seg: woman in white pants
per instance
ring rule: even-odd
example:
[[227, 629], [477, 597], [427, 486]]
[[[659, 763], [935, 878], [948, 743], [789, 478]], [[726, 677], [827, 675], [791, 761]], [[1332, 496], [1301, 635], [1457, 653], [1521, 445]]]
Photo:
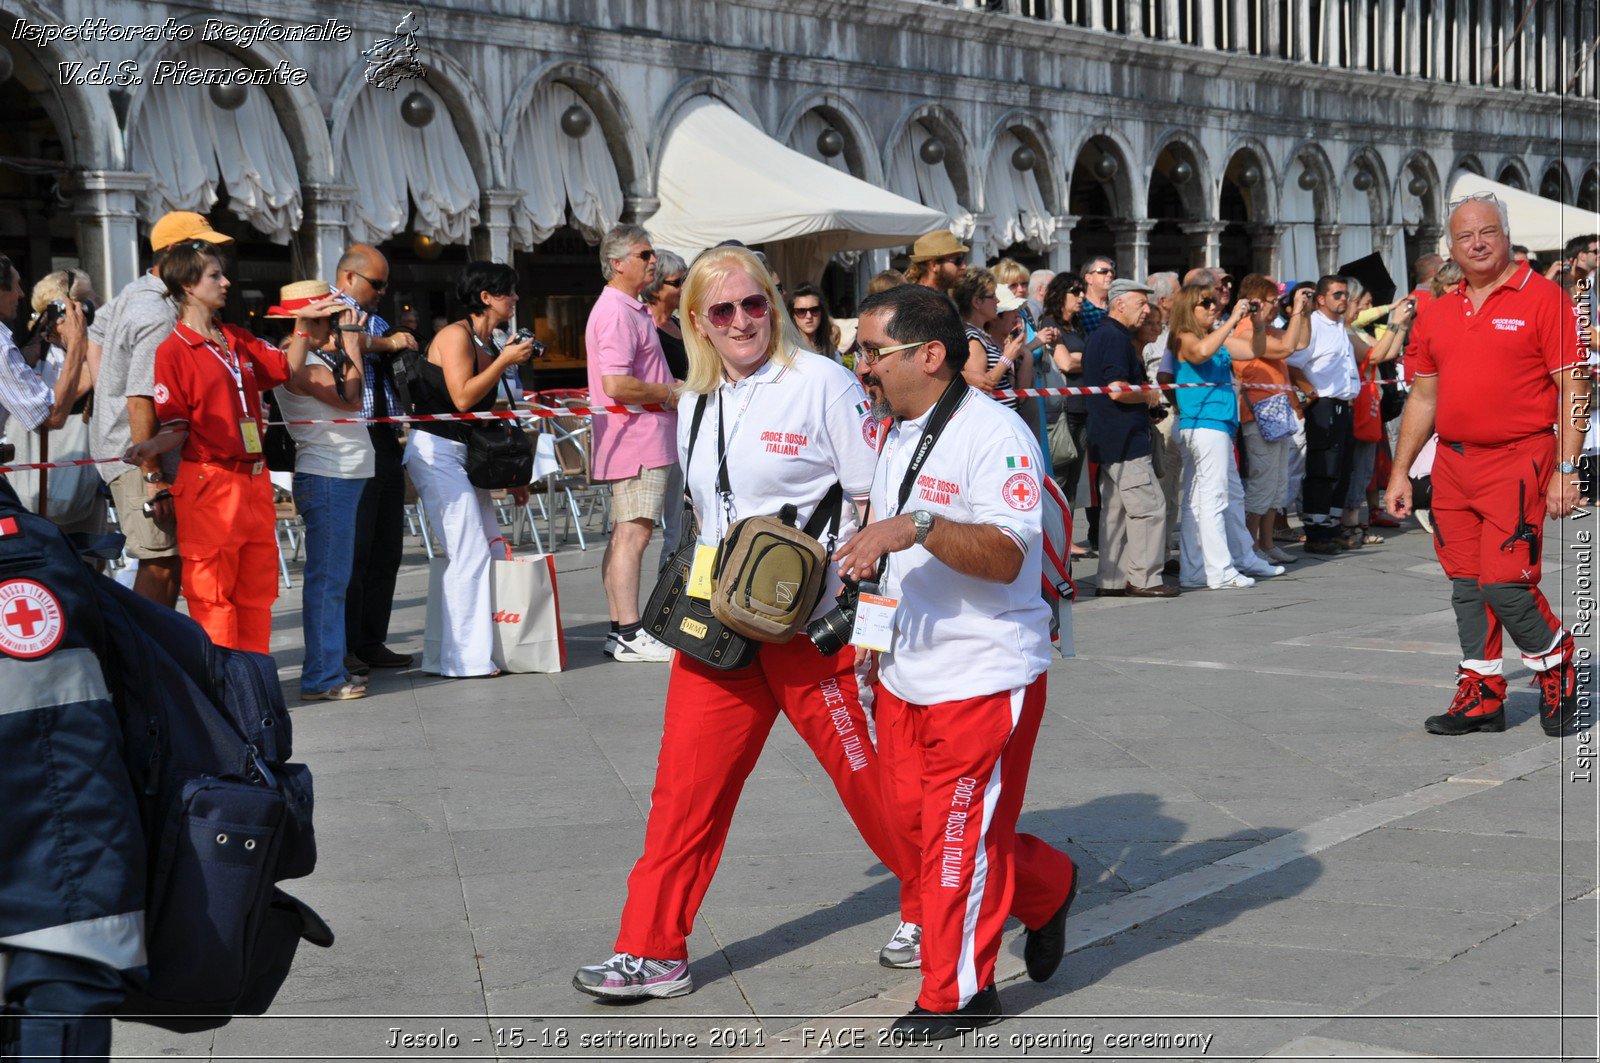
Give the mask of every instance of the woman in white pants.
[[[449, 557], [442, 584], [439, 674], [455, 677], [485, 677], [499, 674], [492, 660], [491, 573], [489, 543], [500, 535], [489, 492], [472, 486], [466, 473], [467, 439], [473, 427], [467, 423], [423, 422], [413, 424], [402, 460]], [[456, 292], [469, 315], [441, 330], [432, 341], [411, 394], [416, 414], [457, 413], [492, 410], [503, 372], [531, 358], [532, 340], [494, 349], [492, 331], [513, 320], [517, 300], [517, 273], [504, 263], [472, 262], [465, 268]], [[518, 505], [527, 500], [524, 487]]]

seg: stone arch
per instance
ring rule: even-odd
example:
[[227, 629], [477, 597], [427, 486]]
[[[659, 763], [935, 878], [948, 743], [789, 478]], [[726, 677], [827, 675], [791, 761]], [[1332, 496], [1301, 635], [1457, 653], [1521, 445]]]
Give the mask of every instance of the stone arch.
[[[56, 40], [44, 45], [30, 43], [25, 47], [10, 49], [16, 77], [25, 90], [37, 97], [60, 135], [66, 164], [86, 170], [124, 170], [126, 166], [126, 143], [110, 94], [105, 87], [62, 84], [58, 63], [82, 63], [86, 70], [98, 62], [74, 41]], [[61, 25], [60, 17], [29, 0], [0, 0], [0, 14], [8, 24], [13, 18], [37, 25]]]
[[[1559, 159], [1552, 159], [1544, 167], [1539, 180], [1537, 191], [1540, 196], [1553, 199], [1565, 204], [1573, 203], [1574, 191], [1570, 175], [1563, 161]], [[1546, 196], [1546, 189], [1553, 186], [1557, 194], [1554, 198]]]
[[[437, 49], [427, 51], [425, 84], [444, 102], [467, 157], [479, 176], [480, 190], [505, 186], [502, 146], [496, 132], [499, 128], [473, 79], [459, 63]], [[369, 87], [364, 76], [364, 68], [353, 66], [336, 95], [329, 113], [333, 151], [337, 152], [342, 143], [351, 111], [360, 92]], [[407, 82], [402, 82], [396, 93], [408, 92]], [[387, 91], [373, 87], [371, 91]]]
[[[1222, 184], [1234, 181], [1250, 210], [1250, 223], [1269, 223], [1282, 213], [1278, 207], [1278, 188], [1282, 180], [1272, 159], [1274, 155], [1254, 136], [1242, 136], [1230, 144], [1216, 187], [1216, 205], [1213, 216], [1221, 216]], [[1236, 178], [1252, 162], [1261, 172], [1261, 179], [1250, 187]]]
[[[1376, 223], [1387, 224], [1395, 221], [1391, 207], [1393, 201], [1389, 193], [1390, 185], [1387, 168], [1380, 154], [1373, 147], [1360, 148], [1351, 155], [1340, 182], [1341, 186], [1350, 188], [1353, 194], [1365, 194], [1369, 196], [1370, 214]], [[1354, 181], [1360, 170], [1366, 170], [1374, 180], [1371, 187], [1363, 193], [1355, 188]]]
[[1102, 183], [1111, 187], [1110, 198], [1115, 216], [1123, 220], [1138, 220], [1144, 218], [1147, 189], [1142, 170], [1136, 173], [1131, 163], [1137, 154], [1121, 129], [1108, 123], [1089, 127], [1082, 132], [1072, 154], [1072, 168], [1068, 173], [1069, 200], [1079, 161], [1083, 159], [1086, 152], [1094, 152], [1096, 159], [1101, 155], [1108, 155], [1118, 161], [1118, 172], [1108, 181]]
[[[890, 154], [913, 123], [922, 122], [947, 143], [946, 167], [961, 203], [970, 211], [978, 210], [980, 180], [976, 171], [981, 162], [976, 159], [973, 146], [958, 118], [950, 109], [938, 104], [929, 103], [915, 107], [904, 113], [896, 123], [884, 143], [881, 155], [886, 173]], [[950, 155], [952, 149], [955, 155], [954, 166]]]
[[[1147, 176], [1146, 185], [1147, 192], [1154, 184], [1163, 155], [1170, 154], [1175, 161], [1181, 159], [1189, 164], [1193, 170], [1193, 176], [1187, 181], [1174, 184], [1192, 221], [1209, 221], [1218, 218], [1218, 184], [1214, 178], [1207, 153], [1198, 138], [1186, 130], [1170, 129], [1161, 135], [1146, 156], [1143, 171]], [[1162, 174], [1168, 181], [1170, 176]]]
[[680, 110], [692, 100], [700, 96], [708, 96], [726, 105], [759, 130], [767, 131], [758, 111], [749, 97], [725, 79], [713, 76], [702, 76], [683, 80], [669, 95], [665, 104], [659, 111], [654, 124], [654, 131], [650, 141], [649, 156], [652, 168], [652, 188], [655, 180], [653, 171], [661, 156], [665, 138]]
[[[1329, 225], [1339, 220], [1339, 200], [1346, 185], [1340, 181], [1326, 150], [1316, 141], [1301, 141], [1287, 156], [1307, 170], [1317, 175], [1318, 185], [1311, 194], [1317, 202], [1317, 220]], [[1288, 166], [1283, 173], [1283, 180], [1273, 185], [1278, 188], [1278, 202], [1282, 203], [1288, 191], [1288, 181], [1300, 181], [1294, 174], [1294, 166]], [[1275, 211], [1270, 221], [1276, 221], [1279, 211]]]
[[[333, 152], [333, 145], [315, 88], [309, 83], [297, 85], [272, 83], [260, 85], [271, 105], [300, 170], [301, 184], [332, 182], [337, 168]], [[214, 49], [237, 61], [242, 67], [255, 70], [270, 70], [281, 62], [296, 66], [297, 60], [277, 42], [262, 40], [245, 49], [224, 41], [201, 41], [197, 38], [187, 42], [163, 41], [148, 44], [137, 59], [141, 70], [153, 70], [156, 63], [169, 54], [191, 45]], [[130, 100], [124, 134], [125, 141], [151, 92], [160, 90], [148, 84]], [[210, 17], [209, 13], [194, 13], [178, 19], [180, 23], [201, 25]]]
[[509, 150], [515, 138], [517, 126], [534, 97], [546, 83], [554, 82], [566, 86], [578, 95], [594, 114], [606, 143], [625, 195], [639, 197], [654, 196], [654, 173], [639, 126], [629, 104], [603, 72], [577, 62], [553, 60], [535, 67], [526, 74], [509, 97], [505, 116], [498, 130], [501, 152]]
[[869, 125], [854, 103], [842, 94], [831, 90], [820, 90], [805, 94], [789, 108], [776, 129], [776, 139], [785, 144], [795, 126], [806, 113], [816, 111], [843, 135], [845, 143], [844, 156], [851, 173], [862, 180], [880, 187], [884, 184], [885, 174], [882, 158], [875, 148]]
[[1442, 182], [1436, 162], [1428, 152], [1419, 149], [1408, 153], [1397, 171], [1393, 191], [1394, 202], [1400, 203], [1403, 195], [1411, 195], [1410, 182], [1414, 177], [1421, 176], [1427, 180], [1429, 187], [1423, 195], [1415, 197], [1421, 202], [1423, 212], [1421, 223], [1425, 228], [1442, 230], [1444, 223], [1444, 197], [1448, 194]]
[[1576, 204], [1581, 208], [1592, 212], [1600, 209], [1600, 166], [1591, 165], [1578, 185]]
[[1456, 175], [1463, 171], [1472, 173], [1478, 176], [1486, 176], [1486, 171], [1479, 157], [1471, 152], [1463, 154], [1457, 158], [1451, 169], [1451, 179], [1453, 180]]
[[1000, 137], [1009, 131], [1034, 152], [1038, 159], [1035, 168], [1036, 174], [1039, 166], [1045, 167], [1046, 179], [1039, 183], [1046, 207], [1056, 214], [1064, 213], [1065, 187], [1068, 179], [1048, 128], [1034, 115], [1021, 109], [1014, 109], [1005, 113], [990, 129], [980, 156], [985, 164]]
[[[1527, 191], [1533, 187], [1531, 174], [1527, 165], [1519, 156], [1508, 156], [1502, 160], [1496, 175], [1496, 181]], [[1520, 186], [1516, 183], [1520, 179]]]

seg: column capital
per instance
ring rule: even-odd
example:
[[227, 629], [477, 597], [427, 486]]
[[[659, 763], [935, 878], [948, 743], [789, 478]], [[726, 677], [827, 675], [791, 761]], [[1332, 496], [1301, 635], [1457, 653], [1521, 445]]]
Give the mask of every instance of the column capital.
[[1052, 215], [1052, 221], [1057, 231], [1067, 230], [1069, 231], [1075, 227], [1081, 219], [1079, 216], [1067, 214]]
[[637, 224], [642, 224], [660, 209], [660, 201], [658, 197], [629, 195], [624, 197], [623, 218]]
[[357, 190], [355, 185], [320, 182], [303, 182], [301, 186], [305, 193], [307, 200], [322, 203], [343, 203], [353, 201]]
[[512, 189], [491, 188], [481, 191], [481, 205], [486, 210], [507, 210], [516, 205], [524, 197], [522, 192]]
[[142, 172], [128, 171], [91, 170], [87, 171], [72, 171], [62, 176], [61, 181], [64, 192], [99, 193], [141, 193], [147, 189], [151, 179], [150, 175]]
[[1290, 225], [1282, 223], [1250, 223], [1245, 226], [1247, 232], [1253, 236], [1258, 236], [1264, 238], [1280, 238], [1289, 231]]
[[1119, 220], [1111, 223], [1109, 227], [1115, 236], [1120, 240], [1145, 240], [1157, 222], [1150, 220]]
[[1227, 223], [1216, 220], [1203, 220], [1178, 223], [1180, 230], [1186, 234], [1197, 236], [1219, 236], [1227, 228]]

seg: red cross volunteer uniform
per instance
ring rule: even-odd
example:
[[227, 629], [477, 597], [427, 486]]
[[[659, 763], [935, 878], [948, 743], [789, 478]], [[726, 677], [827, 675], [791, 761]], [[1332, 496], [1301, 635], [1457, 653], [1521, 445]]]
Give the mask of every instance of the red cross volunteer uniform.
[[[971, 389], [932, 447], [904, 505], [907, 512], [925, 510], [938, 519], [998, 527], [1024, 558], [1020, 573], [1008, 584], [958, 573], [919, 544], [889, 555], [879, 593], [898, 600], [890, 649], [880, 656], [876, 722], [886, 798], [902, 832], [918, 840], [919, 862], [902, 880], [902, 919], [922, 924], [922, 987], [917, 1004], [928, 1011], [954, 1012], [991, 984], [1006, 914], [1037, 930], [1062, 908], [1075, 884], [1071, 859], [1033, 836], [1015, 833], [1046, 694], [1046, 671], [1050, 662], [1049, 611], [1040, 595], [1043, 492], [1040, 449], [1017, 414]], [[891, 426], [870, 496], [874, 520], [896, 516], [900, 487], [932, 409], [916, 419]]]
[[1432, 474], [1436, 553], [1452, 585], [1452, 599], [1463, 651], [1462, 678], [1482, 682], [1488, 694], [1467, 715], [1492, 715], [1502, 708], [1506, 690], [1502, 672], [1502, 627], [1509, 630], [1530, 669], [1539, 674], [1571, 662], [1572, 642], [1539, 588], [1546, 495], [1556, 460], [1560, 389], [1554, 374], [1586, 362], [1572, 308], [1561, 288], [1523, 264], [1475, 310], [1462, 283], [1434, 301], [1416, 323], [1407, 352], [1416, 378], [1437, 377], [1435, 424], [1439, 442]]
[[191, 615], [219, 646], [268, 653], [272, 605], [277, 595], [276, 517], [271, 484], [262, 455], [261, 391], [283, 384], [290, 376], [287, 358], [278, 348], [235, 326], [221, 325], [225, 343], [219, 345], [180, 322], [156, 351], [154, 400], [161, 426], [182, 426], [188, 431], [178, 475], [172, 486], [183, 567], [182, 587]]
[[[642, 855], [631, 872], [616, 952], [663, 960], [684, 959], [688, 933], [720, 858], [739, 794], [779, 713], [786, 716], [832, 778], [846, 809], [871, 850], [897, 875], [913, 860], [909, 838], [894, 834], [883, 815], [877, 757], [860, 704], [851, 647], [825, 658], [802, 632], [787, 644], [761, 644], [756, 661], [740, 671], [718, 671], [679, 653], [672, 663], [661, 746]], [[692, 398], [683, 396], [678, 421], [678, 454], [700, 523], [698, 543], [716, 545], [735, 519], [776, 513], [786, 503], [796, 504], [801, 526], [836, 482], [845, 493], [840, 543], [857, 528], [854, 500], [864, 502], [871, 487], [876, 456], [865, 393], [853, 373], [828, 358], [797, 350], [788, 366], [771, 360], [743, 381], [726, 382], [709, 396], [691, 463], [689, 456]], [[719, 426], [724, 436], [731, 497], [723, 497], [717, 486]], [[833, 609], [840, 579], [830, 562], [827, 589], [812, 618]]]

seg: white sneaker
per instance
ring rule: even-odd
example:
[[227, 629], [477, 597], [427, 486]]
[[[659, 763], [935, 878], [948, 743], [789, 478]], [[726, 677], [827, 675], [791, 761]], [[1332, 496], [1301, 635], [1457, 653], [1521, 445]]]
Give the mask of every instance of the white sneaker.
[[605, 656], [614, 657], [620, 636], [616, 631], [608, 632], [602, 652]]
[[922, 929], [919, 925], [902, 921], [887, 944], [880, 950], [879, 961], [881, 966], [896, 969], [914, 969], [920, 967], [920, 944]]
[[665, 663], [671, 661], [673, 650], [649, 634], [641, 630], [631, 639], [618, 636], [612, 658], [619, 663]]
[[694, 988], [687, 960], [656, 960], [620, 953], [601, 964], [579, 968], [573, 979], [573, 987], [588, 995], [617, 999], [662, 998], [681, 996], [692, 992]]
[[1415, 510], [1413, 514], [1425, 531], [1432, 535], [1434, 530], [1430, 509], [1423, 508]]
[[1240, 574], [1217, 585], [1211, 585], [1210, 589], [1218, 590], [1239, 589], [1255, 586], [1256, 581], [1250, 575]]
[[1275, 545], [1269, 550], [1265, 554], [1269, 561], [1282, 565], [1287, 565], [1296, 562], [1298, 558], [1279, 547]]
[[1240, 572], [1247, 577], [1261, 578], [1281, 575], [1286, 571], [1283, 566], [1264, 561], [1260, 565], [1240, 566]]

